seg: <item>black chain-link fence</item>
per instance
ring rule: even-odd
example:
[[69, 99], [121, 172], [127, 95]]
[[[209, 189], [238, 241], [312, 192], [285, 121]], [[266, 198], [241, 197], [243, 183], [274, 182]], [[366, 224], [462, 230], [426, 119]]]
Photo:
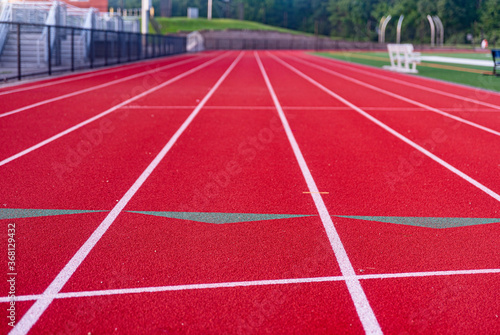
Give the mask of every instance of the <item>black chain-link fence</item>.
[[7, 80], [39, 75], [50, 75], [54, 73], [92, 68], [182, 53], [186, 53], [186, 41], [185, 37], [146, 34], [79, 28], [75, 27], [55, 26], [36, 24], [5, 22], [0, 22], [0, 79]]

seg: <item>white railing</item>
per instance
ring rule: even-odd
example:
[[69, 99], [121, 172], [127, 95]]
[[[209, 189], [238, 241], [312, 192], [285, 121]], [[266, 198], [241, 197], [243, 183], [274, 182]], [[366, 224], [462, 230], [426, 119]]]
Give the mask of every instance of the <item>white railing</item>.
[[[43, 43], [44, 46], [44, 59], [47, 63], [49, 59], [49, 50], [53, 50], [52, 49], [56, 40], [57, 30], [50, 27], [51, 26], [55, 26], [57, 23], [57, 18], [60, 5], [56, 0], [53, 4], [49, 11], [45, 23], [44, 21], [45, 26], [42, 31], [41, 35], [37, 42], [37, 63], [40, 67], [40, 54], [41, 56], [40, 47]], [[50, 40], [51, 41], [47, 42], [47, 35], [49, 29], [51, 29], [50, 34]]]
[[[11, 13], [12, 15], [12, 6], [8, 3], [2, 3], [0, 14], [0, 21], [10, 21]], [[5, 45], [9, 31], [9, 25], [5, 24], [0, 24], [0, 55]]]
[[31, 2], [26, 1], [22, 2], [15, 2], [11, 3], [12, 7], [12, 13], [10, 21], [17, 22], [38, 24], [42, 24], [46, 21], [49, 10], [53, 6], [52, 2]]
[[[82, 30], [80, 37], [82, 40], [84, 44], [85, 48], [84, 52], [87, 57], [90, 57], [91, 39], [91, 31], [89, 30]], [[95, 13], [94, 9], [90, 8], [92, 9], [88, 9], [84, 20], [83, 27], [83, 28], [90, 29], [94, 26], [94, 19]]]
[[[138, 17], [127, 17], [124, 10], [123, 16], [118, 13], [99, 13], [96, 9], [90, 8], [95, 14], [95, 18], [91, 26], [86, 26], [89, 9], [79, 8], [70, 4], [61, 2], [59, 5], [59, 12], [56, 19], [57, 25], [62, 25], [72, 27], [99, 29], [117, 31], [136, 32], [135, 26], [139, 24]], [[11, 13], [5, 21], [39, 24], [45, 24], [52, 9], [56, 1], [18, 1], [14, 2], [5, 2], [5, 4], [10, 6]], [[134, 24], [130, 24], [131, 21], [137, 22]], [[4, 8], [2, 7], [2, 13]], [[1, 3], [4, 4], [3, 0]]]

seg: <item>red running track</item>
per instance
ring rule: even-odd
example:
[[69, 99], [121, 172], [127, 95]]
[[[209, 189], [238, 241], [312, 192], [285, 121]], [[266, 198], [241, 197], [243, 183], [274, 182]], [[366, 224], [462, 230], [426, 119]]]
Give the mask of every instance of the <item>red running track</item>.
[[[499, 136], [500, 94], [319, 58], [299, 52], [227, 52], [179, 56], [146, 63], [0, 89], [1, 177], [0, 221], [5, 232], [0, 237], [6, 253], [15, 239], [15, 262], [4, 258], [5, 277], [13, 265], [15, 286], [4, 280], [0, 286], [1, 332], [16, 334], [116, 334], [391, 333], [495, 333], [499, 329], [500, 247], [498, 243], [500, 215]], [[14, 323], [9, 319], [11, 290], [16, 297]]]

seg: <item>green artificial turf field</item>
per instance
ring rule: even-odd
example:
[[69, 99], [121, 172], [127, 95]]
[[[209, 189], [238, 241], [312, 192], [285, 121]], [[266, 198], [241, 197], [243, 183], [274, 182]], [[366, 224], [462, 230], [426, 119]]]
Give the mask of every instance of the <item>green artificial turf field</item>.
[[[481, 66], [442, 63], [423, 61], [417, 68], [419, 72], [417, 75], [477, 87], [483, 88], [491, 90], [500, 91], [500, 77], [482, 74], [485, 73], [491, 73], [492, 68]], [[320, 56], [342, 60], [367, 65], [381, 68], [382, 66], [390, 64], [387, 52], [366, 52], [344, 51], [342, 52], [320, 52], [315, 54]], [[468, 53], [460, 52], [456, 53], [452, 52], [447, 53], [443, 52], [437, 53], [431, 52], [425, 53], [424, 51], [423, 56], [438, 56], [475, 59], [482, 59], [486, 60], [491, 59], [491, 54], [479, 53]]]

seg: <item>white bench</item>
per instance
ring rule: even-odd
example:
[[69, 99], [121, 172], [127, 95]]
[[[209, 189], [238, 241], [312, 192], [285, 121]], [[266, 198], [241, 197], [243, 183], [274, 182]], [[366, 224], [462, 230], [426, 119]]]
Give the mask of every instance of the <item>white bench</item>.
[[415, 65], [420, 64], [421, 60], [421, 53], [415, 52], [412, 44], [387, 44], [391, 65], [389, 66], [384, 66], [384, 68], [399, 72], [408, 73], [418, 73]]

